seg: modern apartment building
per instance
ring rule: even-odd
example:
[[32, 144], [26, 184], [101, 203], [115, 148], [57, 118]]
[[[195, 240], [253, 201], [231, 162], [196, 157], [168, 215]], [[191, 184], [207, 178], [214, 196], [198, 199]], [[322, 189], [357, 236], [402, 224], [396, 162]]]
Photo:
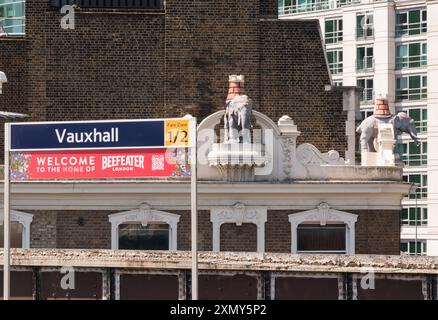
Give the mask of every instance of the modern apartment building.
[[401, 218], [401, 250], [410, 254], [438, 255], [438, 99], [438, 20], [438, 1], [410, 0], [386, 1], [358, 0], [279, 0], [279, 14], [281, 19], [319, 19], [333, 84], [348, 86], [357, 86], [363, 88], [361, 96], [361, 109], [363, 117], [372, 114], [376, 94], [387, 95], [392, 113], [403, 111], [415, 119], [421, 142], [418, 146], [407, 136], [399, 136], [399, 147], [405, 166], [404, 172], [405, 180], [417, 184], [417, 190], [403, 201], [404, 208]]

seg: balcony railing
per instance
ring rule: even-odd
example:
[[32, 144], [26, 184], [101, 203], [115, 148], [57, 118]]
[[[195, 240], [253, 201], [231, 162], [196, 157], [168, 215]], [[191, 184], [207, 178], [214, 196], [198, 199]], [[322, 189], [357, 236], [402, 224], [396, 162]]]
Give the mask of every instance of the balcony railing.
[[425, 199], [427, 198], [427, 194], [428, 190], [427, 186], [420, 186], [417, 188], [417, 192], [412, 194], [411, 192], [411, 195], [410, 193], [408, 198], [412, 200], [415, 200], [417, 196], [417, 199]]
[[415, 68], [421, 67], [427, 65], [427, 56], [428, 55], [424, 54], [422, 55], [410, 56], [396, 57], [396, 69]]
[[303, 3], [293, 3], [293, 4], [289, 6], [279, 7], [279, 15], [288, 14], [311, 12], [320, 11], [329, 9], [329, 2], [328, 0], [324, 0], [310, 1]]
[[361, 2], [361, 0], [337, 0], [336, 2], [336, 6], [339, 7], [348, 6], [346, 5], [356, 4]]
[[343, 32], [341, 29], [340, 31], [326, 32], [325, 33], [325, 43], [328, 44], [333, 44], [337, 43], [342, 42], [343, 38]]
[[418, 35], [422, 33], [426, 33], [427, 31], [427, 22], [417, 22], [419, 23], [401, 24], [396, 24], [395, 33], [396, 37], [400, 37], [404, 35]]
[[337, 62], [333, 63], [328, 63], [329, 68], [332, 75], [341, 74], [343, 71], [343, 63], [341, 62]]
[[359, 3], [364, 2], [366, 3], [368, 1], [360, 0], [307, 0], [307, 2], [301, 3], [296, 3], [296, 1], [290, 5], [287, 6], [279, 5], [279, 15], [294, 14], [309, 12], [314, 12], [332, 9], [340, 8], [345, 6]]
[[365, 27], [356, 29], [356, 36], [357, 40], [362, 40], [373, 39], [374, 37], [374, 32], [373, 25], [368, 25]]
[[419, 121], [415, 121], [415, 125], [417, 130], [417, 132], [421, 133], [423, 132], [427, 132], [427, 120], [421, 120]]
[[4, 33], [7, 35], [17, 35], [24, 34], [25, 32], [25, 18], [23, 15], [22, 17], [6, 18], [0, 18], [0, 34]]
[[361, 103], [364, 104], [368, 104], [373, 103], [374, 99], [374, 90], [372, 89], [362, 89], [364, 90], [360, 92], [359, 97]]
[[426, 166], [427, 164], [427, 153], [424, 153], [420, 154], [406, 154], [402, 155], [402, 161], [408, 166], [415, 167], [419, 167]]
[[402, 89], [396, 89], [396, 99], [397, 101], [408, 100], [416, 100], [427, 99], [427, 88], [406, 88]]
[[356, 67], [357, 71], [372, 71], [374, 68], [374, 58], [372, 57], [363, 57], [365, 58], [356, 60]]
[[61, 7], [65, 5], [71, 5], [75, 4], [83, 8], [93, 8], [124, 9], [162, 9], [162, 0], [50, 0], [51, 7]]

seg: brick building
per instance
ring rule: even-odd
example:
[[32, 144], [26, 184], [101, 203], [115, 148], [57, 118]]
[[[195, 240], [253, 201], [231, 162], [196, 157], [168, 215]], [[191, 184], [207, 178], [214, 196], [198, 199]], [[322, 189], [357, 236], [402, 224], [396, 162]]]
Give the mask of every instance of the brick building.
[[[277, 1], [246, 0], [237, 2], [228, 0], [202, 1], [167, 0], [165, 4], [150, 8], [79, 8], [75, 10], [75, 29], [63, 30], [60, 25], [59, 1], [34, 0], [26, 2], [26, 27], [24, 35], [10, 35], [0, 38], [0, 69], [6, 73], [9, 79], [0, 98], [0, 109], [31, 114], [31, 121], [47, 121], [173, 117], [189, 113], [202, 120], [198, 129], [216, 130], [221, 125], [228, 88], [228, 75], [245, 74], [245, 92], [255, 101], [254, 124], [262, 133], [273, 132], [272, 151], [263, 155], [273, 170], [259, 177], [250, 170], [250, 178], [242, 174], [241, 169], [224, 166], [211, 158], [215, 143], [207, 144], [208, 161], [199, 165], [199, 249], [206, 251], [242, 251], [292, 253], [309, 252], [379, 254], [399, 254], [400, 231], [399, 220], [401, 198], [409, 191], [410, 185], [401, 181], [402, 171], [396, 167], [355, 167], [354, 127], [356, 102], [354, 91], [326, 90], [330, 80], [317, 21], [282, 21], [277, 19]], [[16, 183], [12, 190], [13, 245], [24, 248], [139, 249], [190, 250], [190, 187], [187, 178], [169, 180], [153, 180], [33, 181]]]

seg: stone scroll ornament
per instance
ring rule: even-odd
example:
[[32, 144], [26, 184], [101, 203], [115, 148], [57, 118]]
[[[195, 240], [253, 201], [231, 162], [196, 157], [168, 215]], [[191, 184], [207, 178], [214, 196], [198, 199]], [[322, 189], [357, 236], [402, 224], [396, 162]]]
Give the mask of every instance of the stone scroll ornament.
[[330, 150], [330, 151], [326, 153], [322, 153], [313, 145], [308, 143], [304, 143], [297, 147], [296, 154], [297, 159], [301, 164], [306, 165], [319, 165], [323, 164], [338, 165], [346, 165], [345, 160], [340, 156], [338, 152], [334, 150]]
[[244, 94], [244, 75], [231, 75], [229, 78], [229, 90], [226, 102], [226, 110], [224, 118], [225, 130], [225, 143], [251, 143], [251, 121], [253, 105], [252, 99]]

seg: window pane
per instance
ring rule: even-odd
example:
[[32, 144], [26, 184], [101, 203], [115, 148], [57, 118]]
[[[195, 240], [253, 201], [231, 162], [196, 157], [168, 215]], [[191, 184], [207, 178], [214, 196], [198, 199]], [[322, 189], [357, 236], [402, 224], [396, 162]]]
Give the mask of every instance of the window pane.
[[398, 24], [407, 23], [407, 13], [398, 13], [396, 16], [396, 23]]
[[314, 225], [301, 225], [297, 228], [298, 246], [298, 251], [346, 251], [345, 225], [328, 225], [324, 226]]
[[326, 33], [333, 32], [334, 30], [334, 21], [330, 20], [332, 21], [325, 21], [325, 31]]
[[329, 63], [333, 63], [335, 62], [334, 55], [335, 57], [335, 52], [327, 52], [327, 58]]
[[421, 153], [420, 150], [420, 146], [417, 146], [417, 144], [413, 142], [410, 142], [409, 145], [409, 154], [412, 155], [420, 154]]
[[413, 11], [409, 11], [409, 22], [410, 24], [415, 23], [419, 23], [420, 21], [420, 10], [411, 10]]
[[357, 57], [360, 61], [361, 60], [364, 58], [365, 54], [365, 49], [364, 47], [360, 47], [358, 48], [357, 49]]
[[358, 15], [356, 18], [356, 25], [358, 29], [361, 28], [363, 28], [364, 22], [365, 24], [364, 15]]
[[415, 248], [415, 242], [409, 242], [409, 252], [412, 253], [416, 253]]
[[401, 219], [404, 220], [408, 219], [408, 210], [406, 209], [402, 209], [401, 215]]
[[419, 175], [410, 175], [409, 178], [409, 182], [413, 183], [417, 183], [420, 184], [421, 178], [421, 176]]
[[415, 120], [416, 121], [420, 121], [420, 109], [410, 109], [409, 112], [409, 116]]
[[407, 154], [407, 149], [408, 151], [407, 144], [405, 143], [401, 144], [399, 144], [399, 149], [402, 154]]
[[141, 224], [121, 224], [119, 227], [119, 249], [142, 250], [169, 250], [169, 224], [150, 224], [146, 226], [142, 226]]
[[427, 120], [427, 109], [423, 109], [422, 112], [422, 114], [423, 120]]
[[409, 208], [409, 220], [414, 221], [415, 219], [415, 208]]
[[409, 88], [420, 88], [421, 84], [421, 80], [420, 76], [412, 76], [410, 77], [409, 78]]
[[402, 242], [400, 245], [400, 250], [403, 252], [407, 252], [407, 248], [408, 250], [407, 245], [409, 245], [405, 242]]
[[[10, 236], [11, 248], [22, 248], [23, 246], [22, 240], [23, 236], [23, 225], [19, 223], [15, 222], [11, 222], [10, 225]], [[4, 226], [0, 224], [0, 247], [3, 248], [4, 244]]]
[[396, 55], [401, 56], [407, 56], [407, 45], [399, 45], [401, 46], [397, 46], [397, 50], [398, 54]]

